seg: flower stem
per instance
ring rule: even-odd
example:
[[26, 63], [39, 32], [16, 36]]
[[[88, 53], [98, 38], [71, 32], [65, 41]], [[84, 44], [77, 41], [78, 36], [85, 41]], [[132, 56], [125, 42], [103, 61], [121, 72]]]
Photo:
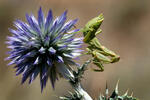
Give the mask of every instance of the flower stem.
[[80, 93], [83, 97], [83, 100], [93, 100], [89, 94], [83, 89], [80, 82], [81, 82], [81, 79], [84, 73], [84, 72], [87, 68], [88, 64], [90, 64], [93, 59], [93, 58], [88, 60], [80, 67], [79, 67], [77, 71], [73, 71], [73, 73], [74, 77], [70, 77], [69, 80], [69, 82], [74, 89], [75, 90], [78, 92], [79, 92], [79, 95]]
[[80, 93], [83, 97], [84, 100], [93, 100], [87, 92], [82, 88], [80, 83], [75, 87], [73, 88]]

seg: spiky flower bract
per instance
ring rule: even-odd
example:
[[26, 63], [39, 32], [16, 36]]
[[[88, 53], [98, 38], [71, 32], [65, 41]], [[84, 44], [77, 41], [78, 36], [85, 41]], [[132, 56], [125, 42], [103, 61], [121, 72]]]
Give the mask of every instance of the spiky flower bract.
[[120, 95], [118, 89], [119, 80], [116, 85], [116, 87], [111, 95], [109, 97], [109, 89], [107, 87], [107, 83], [106, 86], [106, 90], [105, 95], [100, 94], [99, 99], [97, 100], [140, 100], [138, 99], [134, 97], [133, 98], [133, 93], [130, 95], [128, 95], [128, 90], [126, 91], [124, 95]]
[[9, 46], [7, 47], [11, 49], [11, 51], [7, 52], [11, 55], [6, 59], [10, 59], [12, 60], [9, 64], [9, 65], [14, 64], [16, 69], [16, 75], [22, 74], [22, 83], [24, 83], [29, 77], [29, 83], [33, 83], [32, 82], [38, 75], [40, 76], [41, 90], [45, 87], [48, 79], [49, 77], [51, 82], [53, 88], [54, 88], [55, 82], [58, 78], [58, 76], [62, 76], [65, 78], [72, 75], [70, 71], [71, 65], [75, 65], [76, 64], [73, 60], [73, 58], [75, 58], [80, 55], [81, 50], [79, 49], [82, 43], [82, 38], [73, 38], [75, 34], [74, 33], [79, 31], [79, 29], [70, 30], [76, 24], [77, 20], [77, 19], [66, 22], [66, 17], [67, 11], [66, 11], [60, 16], [55, 19], [53, 17], [52, 12], [50, 9], [46, 18], [44, 15], [41, 8], [40, 8], [38, 12], [38, 18], [36, 19], [32, 14], [30, 15], [26, 14], [26, 17], [28, 24], [20, 20], [16, 20], [14, 23], [16, 30], [12, 29], [10, 29], [10, 31], [13, 35], [9, 37], [7, 43]]

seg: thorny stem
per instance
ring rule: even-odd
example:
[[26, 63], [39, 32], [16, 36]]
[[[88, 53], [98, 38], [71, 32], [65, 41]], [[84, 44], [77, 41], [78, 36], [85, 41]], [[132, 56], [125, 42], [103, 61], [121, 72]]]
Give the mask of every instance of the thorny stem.
[[78, 83], [76, 87], [73, 88], [77, 91], [83, 96], [83, 100], [93, 100], [87, 92], [82, 88], [80, 83]]
[[82, 74], [83, 76], [84, 72], [87, 68], [88, 64], [90, 64], [90, 63], [93, 59], [94, 58], [90, 59], [83, 64], [83, 65], [78, 68], [77, 72], [73, 71], [73, 73], [74, 77], [70, 77], [69, 80], [69, 82], [73, 88], [77, 91], [83, 96], [83, 100], [93, 100], [89, 94], [83, 89], [80, 82], [81, 82]]

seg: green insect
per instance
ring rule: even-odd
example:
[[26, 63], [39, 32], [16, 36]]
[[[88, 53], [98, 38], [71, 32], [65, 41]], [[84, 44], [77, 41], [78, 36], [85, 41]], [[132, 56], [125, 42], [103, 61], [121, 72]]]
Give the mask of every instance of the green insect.
[[88, 52], [86, 53], [92, 55], [93, 59], [93, 65], [94, 63], [97, 67], [98, 66], [99, 69], [92, 69], [95, 71], [103, 71], [104, 69], [104, 68], [103, 64], [107, 64], [112, 63], [119, 61], [120, 57], [112, 51], [108, 49], [104, 46], [101, 45], [99, 41], [96, 37], [96, 35], [102, 32], [101, 28], [99, 31], [99, 28], [102, 23], [104, 19], [103, 15], [101, 13], [99, 16], [94, 18], [88, 22], [85, 26], [82, 31], [83, 31], [84, 39], [83, 41], [88, 44], [87, 50]]
[[98, 30], [104, 19], [103, 15], [101, 13], [99, 16], [94, 18], [87, 23], [83, 29], [84, 40], [82, 40], [86, 43], [89, 43], [91, 39], [92, 40], [95, 36], [96, 38], [96, 35], [102, 32], [102, 30]]
[[93, 59], [93, 64], [94, 64], [100, 69], [92, 69], [95, 71], [103, 71], [104, 69], [103, 63], [104, 64], [114, 63], [118, 61], [119, 61], [120, 57], [112, 51], [108, 49], [104, 46], [101, 45], [99, 41], [96, 37], [96, 35], [102, 32], [102, 31], [103, 30], [99, 29], [104, 19], [103, 14], [100, 14], [99, 16], [92, 19], [86, 24], [84, 28], [77, 32], [71, 33], [65, 33], [68, 34], [75, 34], [79, 32], [83, 32], [84, 37], [83, 42], [84, 42], [88, 44], [87, 50], [88, 52], [86, 54], [92, 55]]

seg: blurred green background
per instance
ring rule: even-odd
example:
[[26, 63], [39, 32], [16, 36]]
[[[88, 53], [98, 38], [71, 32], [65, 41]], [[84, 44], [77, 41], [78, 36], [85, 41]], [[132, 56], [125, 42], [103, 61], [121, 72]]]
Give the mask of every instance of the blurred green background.
[[[32, 13], [37, 16], [37, 11], [41, 5], [46, 15], [49, 9], [52, 9], [55, 16], [59, 16], [63, 12], [68, 9], [68, 18], [71, 19], [80, 18], [76, 26], [78, 28], [83, 27], [87, 21], [103, 12], [105, 19], [101, 27], [103, 31], [98, 37], [102, 44], [119, 54], [120, 54], [121, 58], [120, 62], [113, 64], [105, 65], [105, 71], [100, 73], [93, 72], [89, 70], [85, 72], [85, 76], [82, 82], [85, 89], [93, 98], [96, 98], [100, 92], [104, 92], [106, 81], [107, 81], [111, 92], [114, 87], [118, 79], [120, 79], [119, 89], [121, 94], [125, 92], [129, 87], [130, 93], [133, 91], [135, 96], [142, 100], [149, 100], [150, 96], [150, 41], [150, 0], [0, 0], [0, 100], [59, 100], [57, 96], [62, 96], [72, 89], [68, 83], [63, 79], [57, 80], [55, 91], [51, 88], [50, 82], [48, 83], [46, 88], [41, 95], [39, 81], [38, 77], [30, 86], [27, 81], [24, 85], [20, 85], [21, 76], [16, 77], [14, 71], [13, 66], [6, 66], [8, 62], [4, 61], [4, 58], [8, 56], [6, 53], [8, 50], [5, 43], [6, 39], [6, 36], [10, 35], [8, 28], [13, 28], [13, 23], [16, 19], [20, 19], [25, 21], [25, 13]], [[82, 57], [80, 62], [82, 63], [85, 60], [87, 60], [87, 57]], [[78, 36], [82, 36], [81, 32]]]

